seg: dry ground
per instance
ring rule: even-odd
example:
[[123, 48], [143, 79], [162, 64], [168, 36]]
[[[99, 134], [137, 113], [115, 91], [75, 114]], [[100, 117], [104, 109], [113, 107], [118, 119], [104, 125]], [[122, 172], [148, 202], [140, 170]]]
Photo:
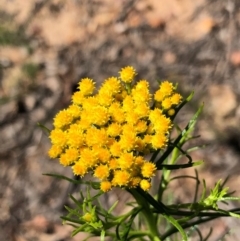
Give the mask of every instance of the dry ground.
[[[67, 196], [70, 188], [68, 184], [42, 175], [47, 172], [55, 172], [71, 176], [71, 172], [59, 166], [58, 162], [50, 161], [46, 155], [50, 144], [47, 136], [37, 126], [38, 121], [51, 129], [52, 118], [57, 111], [67, 105], [79, 79], [83, 77], [91, 77], [99, 83], [106, 77], [116, 74], [122, 66], [132, 65], [137, 69], [139, 78], [145, 78], [152, 81], [152, 89], [156, 88], [156, 79], [168, 79], [178, 83], [185, 96], [192, 90], [196, 91], [193, 103], [184, 109], [179, 120], [180, 124], [185, 124], [187, 120], [196, 110], [199, 103], [205, 101], [205, 110], [196, 130], [201, 136], [198, 142], [208, 144], [206, 148], [194, 154], [192, 158], [205, 160], [205, 166], [200, 170], [204, 178], [212, 185], [217, 179], [231, 176], [229, 186], [239, 194], [240, 170], [239, 156], [240, 150], [240, 108], [239, 104], [240, 88], [240, 0], [180, 0], [140, 0], [136, 1], [86, 0], [31, 0], [27, 1], [17, 0], [0, 0], [0, 7], [0, 184], [0, 240], [15, 241], [59, 241], [82, 240], [82, 235], [72, 239], [69, 236], [71, 228], [61, 225], [59, 217], [63, 212], [63, 205], [68, 202]], [[234, 219], [222, 219], [214, 224], [215, 232], [211, 240], [239, 240], [240, 235], [238, 227], [239, 223]], [[176, 192], [182, 200], [190, 198], [189, 183], [179, 183], [176, 184]], [[221, 239], [221, 234], [230, 228], [232, 232]]]

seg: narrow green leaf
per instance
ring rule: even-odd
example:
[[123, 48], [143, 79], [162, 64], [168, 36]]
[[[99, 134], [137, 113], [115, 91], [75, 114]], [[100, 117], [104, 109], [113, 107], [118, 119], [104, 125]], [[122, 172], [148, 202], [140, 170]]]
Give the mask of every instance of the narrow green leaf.
[[166, 150], [160, 158], [156, 161], [156, 164], [157, 170], [169, 155], [170, 155], [174, 148], [180, 144], [180, 146], [182, 145], [189, 134], [193, 129], [196, 123], [197, 119], [202, 111], [203, 107], [203, 105], [202, 105], [195, 114], [181, 133], [175, 140], [172, 145], [168, 146], [167, 150]]
[[226, 196], [228, 197], [223, 197], [220, 199], [218, 200], [221, 201], [225, 201], [229, 200], [234, 201], [239, 201], [240, 199], [240, 197], [233, 197], [229, 196], [231, 197]]
[[203, 189], [201, 197], [199, 203], [203, 203], [204, 200], [206, 196], [206, 188], [207, 190], [206, 186], [206, 182], [204, 178], [203, 180]]
[[196, 175], [195, 179], [196, 177], [195, 181], [196, 179], [195, 193], [194, 194], [193, 203], [196, 203], [197, 201], [198, 194], [199, 190], [200, 183], [201, 183], [198, 177], [198, 172], [195, 168], [194, 172], [195, 170], [195, 177]]
[[74, 209], [72, 209], [65, 205], [64, 207], [69, 213], [70, 214], [74, 214], [75, 215], [79, 213]]
[[240, 218], [240, 214], [237, 214], [232, 212], [228, 212], [229, 216], [233, 217]]
[[70, 182], [76, 184], [86, 184], [80, 180], [78, 180], [72, 179], [62, 175], [57, 174], [45, 173], [42, 175], [50, 176], [60, 179], [69, 181]]
[[159, 170], [165, 169], [168, 170], [172, 170], [181, 169], [197, 166], [201, 165], [205, 162], [201, 161], [195, 161], [197, 162], [193, 162], [184, 164], [173, 165], [169, 164], [161, 164], [160, 168], [159, 166], [158, 169]]
[[71, 195], [69, 195], [70, 199], [81, 209], [82, 209], [82, 204], [75, 198]]
[[[85, 224], [81, 226], [76, 229], [72, 232], [72, 237], [79, 233], [80, 232], [84, 231], [85, 227], [87, 227], [87, 224]], [[89, 237], [90, 237], [90, 236], [89, 235]]]
[[128, 240], [128, 235], [130, 231], [132, 224], [136, 216], [141, 210], [141, 208], [135, 208], [135, 211], [134, 209], [133, 213], [127, 223], [125, 223], [125, 228], [122, 235], [121, 240]]
[[112, 214], [110, 213], [114, 210], [118, 203], [118, 200], [109, 208], [108, 213], [108, 214]]
[[203, 241], [203, 237], [200, 230], [199, 231], [198, 227], [194, 226], [194, 230], [198, 235], [199, 237], [199, 241]]
[[117, 239], [117, 240], [121, 240], [120, 233], [119, 228], [120, 230], [120, 225], [122, 224], [118, 223], [118, 225], [116, 227], [116, 231], [115, 231]]
[[49, 135], [51, 131], [51, 130], [47, 128], [47, 127], [42, 124], [38, 122], [37, 124], [39, 128], [40, 127], [44, 132], [47, 132], [45, 133]]
[[203, 241], [207, 241], [211, 235], [213, 230], [212, 227], [211, 227], [209, 232], [205, 238], [204, 237]]
[[65, 221], [66, 221], [79, 224], [83, 225], [85, 223], [83, 221], [76, 219], [74, 219], [64, 216], [59, 217], [64, 220]]
[[69, 181], [70, 182], [76, 184], [91, 185], [91, 187], [95, 187], [94, 188], [98, 187], [97, 189], [99, 190], [99, 182], [85, 181], [73, 179], [59, 174], [45, 173], [43, 173], [43, 175], [50, 176], [60, 179]]
[[165, 219], [166, 217], [167, 221], [168, 221], [178, 230], [182, 237], [182, 241], [187, 241], [188, 239], [187, 235], [183, 228], [182, 227], [177, 221], [176, 219], [175, 219], [171, 216], [164, 214], [162, 214]]
[[180, 144], [184, 143], [184, 141], [194, 129], [195, 126], [198, 118], [201, 113], [203, 109], [204, 105], [202, 104], [194, 115], [189, 122], [187, 126], [182, 132], [181, 135], [182, 133], [182, 137], [180, 141]]
[[100, 240], [103, 241], [105, 240], [105, 231], [103, 229], [101, 232]]

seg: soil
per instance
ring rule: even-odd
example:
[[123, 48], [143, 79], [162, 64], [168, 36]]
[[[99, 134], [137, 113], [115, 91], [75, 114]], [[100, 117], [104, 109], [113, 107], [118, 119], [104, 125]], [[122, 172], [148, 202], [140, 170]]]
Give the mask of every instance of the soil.
[[[15, 0], [1, 0], [0, 5], [0, 182], [0, 240], [19, 241], [71, 241], [83, 239], [82, 233], [71, 238], [72, 227], [62, 224], [60, 218], [65, 212], [64, 205], [69, 204], [68, 194], [71, 190], [77, 193], [78, 189], [68, 183], [42, 174], [47, 173], [58, 173], [72, 177], [71, 170], [61, 167], [57, 161], [49, 160], [47, 154], [50, 144], [47, 134], [38, 126], [38, 122], [51, 129], [54, 115], [70, 103], [71, 95], [76, 89], [78, 81], [84, 77], [94, 78], [98, 85], [107, 77], [115, 76], [122, 67], [132, 64], [137, 70], [139, 79], [150, 80], [152, 89], [156, 89], [158, 80], [170, 80], [177, 84], [185, 97], [192, 91], [196, 92], [192, 102], [184, 108], [178, 118], [179, 125], [183, 127], [195, 112], [200, 104], [204, 101], [205, 107], [196, 129], [196, 134], [201, 136], [193, 143], [207, 146], [193, 153], [193, 160], [204, 159], [205, 165], [198, 170], [211, 188], [218, 179], [230, 177], [227, 186], [236, 191], [235, 195], [240, 195], [239, 183], [240, 179], [240, 129], [239, 125], [240, 115], [240, 1], [236, 0], [181, 0], [128, 0], [117, 1], [105, 0], [31, 0], [27, 1]], [[206, 225], [215, 227], [210, 240], [236, 240], [240, 237], [239, 220], [232, 218], [223, 218]], [[191, 200], [191, 183], [179, 181], [173, 187], [179, 200]], [[116, 201], [120, 196], [119, 191], [115, 191], [109, 197]], [[229, 208], [239, 207], [239, 202], [230, 202]]]

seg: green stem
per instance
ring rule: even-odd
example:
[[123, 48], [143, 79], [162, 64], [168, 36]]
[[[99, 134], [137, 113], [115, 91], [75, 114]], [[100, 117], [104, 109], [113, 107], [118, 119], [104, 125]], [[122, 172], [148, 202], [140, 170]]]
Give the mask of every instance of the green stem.
[[154, 215], [150, 208], [150, 206], [149, 204], [139, 192], [135, 189], [130, 189], [132, 190], [128, 190], [133, 196], [137, 202], [142, 208], [141, 213], [143, 215], [144, 219], [145, 222], [149, 231], [149, 235], [151, 235], [151, 240], [156, 241], [161, 241], [159, 233], [157, 228], [157, 224], [156, 224]]
[[148, 231], [131, 231], [129, 237], [129, 239], [138, 238], [138, 241], [140, 237], [149, 236], [147, 237], [151, 236], [151, 233]]
[[[166, 190], [169, 183], [170, 176], [171, 170], [164, 170], [163, 172], [161, 181], [159, 186], [158, 195], [158, 200], [162, 200], [162, 197], [165, 190]], [[178, 156], [179, 150], [176, 148], [175, 147], [172, 151], [172, 154], [171, 159], [169, 163], [171, 165], [175, 164], [176, 161]]]
[[129, 96], [131, 93], [131, 86], [132, 88], [131, 83], [126, 83], [125, 86], [126, 89]]

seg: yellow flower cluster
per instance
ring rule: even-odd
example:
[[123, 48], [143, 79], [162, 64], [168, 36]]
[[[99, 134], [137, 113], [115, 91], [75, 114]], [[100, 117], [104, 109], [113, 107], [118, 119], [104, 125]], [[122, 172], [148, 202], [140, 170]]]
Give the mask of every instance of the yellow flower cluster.
[[[72, 103], [68, 108], [61, 111], [54, 117], [54, 128], [50, 134], [52, 145], [48, 155], [52, 158], [59, 158], [60, 162], [63, 166], [71, 166], [74, 174], [82, 177], [90, 172], [101, 181], [100, 186], [102, 191], [107, 192], [113, 187], [119, 186], [120, 187], [135, 188], [139, 186], [146, 191], [151, 187], [151, 179], [157, 170], [155, 164], [146, 160], [143, 155], [167, 147], [169, 132], [172, 126], [171, 118], [167, 117], [171, 111], [174, 115], [174, 108], [181, 102], [182, 98], [175, 90], [173, 84], [167, 81], [162, 82], [154, 95], [154, 100], [149, 90], [149, 83], [145, 80], [141, 80], [133, 84], [133, 79], [136, 75], [136, 71], [133, 67], [129, 66], [124, 68], [120, 72], [120, 77], [111, 77], [105, 80], [97, 93], [94, 92], [95, 88], [95, 84], [92, 79], [86, 78], [82, 79], [79, 84], [79, 91], [75, 92], [72, 97]], [[131, 87], [129, 92], [129, 84]]]

